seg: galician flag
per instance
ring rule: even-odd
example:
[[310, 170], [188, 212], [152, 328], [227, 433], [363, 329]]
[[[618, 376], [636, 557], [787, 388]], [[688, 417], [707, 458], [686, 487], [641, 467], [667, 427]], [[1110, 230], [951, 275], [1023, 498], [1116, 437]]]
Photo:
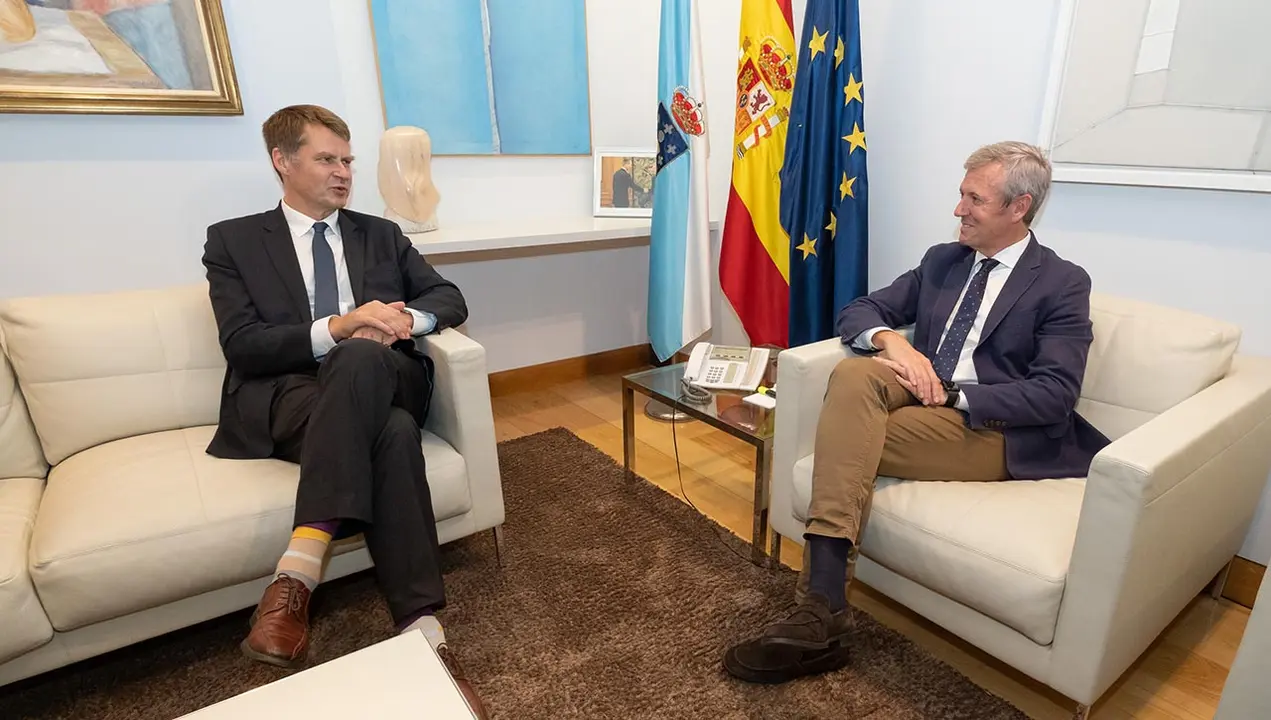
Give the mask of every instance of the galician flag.
[[787, 348], [789, 317], [789, 280], [790, 240], [780, 221], [780, 179], [794, 87], [796, 54], [790, 0], [742, 0], [736, 93], [732, 181], [722, 235], [720, 278], [722, 289], [738, 315], [752, 345], [775, 345]]
[[662, 362], [710, 329], [710, 259], [707, 196], [707, 166], [709, 151], [707, 140], [700, 35], [696, 0], [662, 0], [659, 52], [656, 173], [653, 184], [653, 212], [650, 243], [648, 305], [648, 328], [653, 350]]

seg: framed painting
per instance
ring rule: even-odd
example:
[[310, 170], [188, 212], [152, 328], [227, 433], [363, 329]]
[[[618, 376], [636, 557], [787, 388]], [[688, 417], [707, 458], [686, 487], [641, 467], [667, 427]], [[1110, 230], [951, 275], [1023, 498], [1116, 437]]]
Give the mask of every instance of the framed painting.
[[242, 115], [242, 108], [220, 0], [0, 0], [0, 112], [207, 115]]
[[1271, 23], [1271, 3], [1261, 0], [1062, 0], [1040, 142], [1050, 153], [1056, 181], [1271, 192], [1271, 45], [1264, 36]]
[[369, 0], [376, 56], [386, 127], [413, 126], [425, 129], [433, 140], [433, 155], [590, 155], [591, 144], [585, 0], [434, 0]]
[[652, 217], [653, 181], [656, 170], [656, 154], [653, 150], [617, 148], [597, 149], [594, 158], [593, 213], [595, 217]]

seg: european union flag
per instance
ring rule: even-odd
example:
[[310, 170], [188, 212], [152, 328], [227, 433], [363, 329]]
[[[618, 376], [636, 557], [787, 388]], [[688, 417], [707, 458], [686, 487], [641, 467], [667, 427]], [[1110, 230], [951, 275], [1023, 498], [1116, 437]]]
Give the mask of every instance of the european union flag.
[[868, 189], [858, 0], [809, 0], [806, 11], [781, 175], [780, 220], [790, 239], [789, 348], [836, 336], [835, 321], [839, 309], [867, 291]]

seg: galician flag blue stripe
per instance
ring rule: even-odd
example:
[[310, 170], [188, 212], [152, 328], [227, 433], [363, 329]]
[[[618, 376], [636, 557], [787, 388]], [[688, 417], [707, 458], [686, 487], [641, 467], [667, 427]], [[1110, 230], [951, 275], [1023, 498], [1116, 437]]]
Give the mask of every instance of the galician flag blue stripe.
[[648, 329], [654, 352], [662, 362], [710, 330], [710, 260], [706, 170], [709, 152], [705, 131], [706, 125], [699, 24], [694, 0], [662, 0], [658, 84], [658, 168], [654, 181], [653, 212], [650, 245], [648, 308]]

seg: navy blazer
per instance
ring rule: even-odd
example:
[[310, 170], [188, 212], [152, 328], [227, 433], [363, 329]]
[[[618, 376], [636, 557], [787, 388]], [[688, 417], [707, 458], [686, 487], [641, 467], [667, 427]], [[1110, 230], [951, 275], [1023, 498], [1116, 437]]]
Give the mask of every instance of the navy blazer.
[[[1093, 337], [1089, 303], [1091, 280], [1083, 269], [1040, 244], [1030, 232], [1028, 244], [988, 314], [973, 360], [979, 384], [961, 386], [970, 410], [966, 423], [973, 429], [1001, 431], [1005, 437], [1007, 469], [1014, 479], [1087, 476], [1092, 457], [1110, 441], [1075, 411]], [[947, 321], [969, 277], [975, 261], [975, 251], [956, 242], [932, 246], [916, 268], [900, 276], [891, 285], [852, 302], [840, 312], [836, 325], [843, 342], [849, 344], [862, 332], [878, 326], [897, 328], [914, 324], [914, 348], [929, 358], [934, 358]]]

